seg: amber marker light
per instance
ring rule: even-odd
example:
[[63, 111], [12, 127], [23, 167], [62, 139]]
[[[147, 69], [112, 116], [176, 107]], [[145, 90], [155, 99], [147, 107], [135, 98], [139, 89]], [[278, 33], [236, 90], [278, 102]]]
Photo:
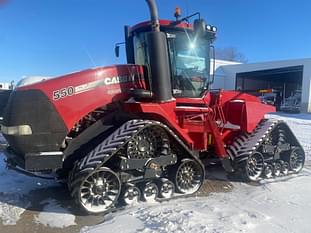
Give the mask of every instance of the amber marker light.
[[180, 16], [181, 18], [181, 8], [180, 7], [176, 7], [175, 10], [175, 11], [174, 15], [176, 19], [177, 21]]

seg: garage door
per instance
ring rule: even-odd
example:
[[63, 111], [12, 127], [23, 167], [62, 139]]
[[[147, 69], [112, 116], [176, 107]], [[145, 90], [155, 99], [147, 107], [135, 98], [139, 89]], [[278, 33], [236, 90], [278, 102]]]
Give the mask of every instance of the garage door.
[[251, 72], [237, 73], [236, 78], [236, 90], [240, 90], [250, 92], [255, 92], [262, 89], [274, 89], [282, 93], [282, 98], [287, 98], [298, 90], [301, 90], [302, 85], [303, 73], [303, 66], [293, 66], [289, 67], [274, 69], [253, 71]]

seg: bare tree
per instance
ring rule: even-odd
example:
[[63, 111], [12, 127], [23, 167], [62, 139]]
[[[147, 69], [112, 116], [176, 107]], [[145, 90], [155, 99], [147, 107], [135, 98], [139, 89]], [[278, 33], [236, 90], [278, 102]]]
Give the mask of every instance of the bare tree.
[[232, 47], [228, 47], [224, 48], [217, 48], [216, 51], [216, 59], [226, 60], [230, 61], [234, 61], [238, 62], [247, 63], [248, 61], [244, 54], [243, 55], [240, 51], [239, 53], [236, 48]]

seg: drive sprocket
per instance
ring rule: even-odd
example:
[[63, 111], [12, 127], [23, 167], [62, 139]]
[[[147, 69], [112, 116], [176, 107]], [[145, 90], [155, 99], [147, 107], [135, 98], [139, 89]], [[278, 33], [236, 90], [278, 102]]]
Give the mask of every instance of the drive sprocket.
[[132, 139], [128, 142], [127, 149], [127, 157], [131, 159], [143, 159], [154, 158], [160, 156], [163, 151], [169, 148], [169, 142], [168, 137], [164, 130], [158, 127], [148, 127], [143, 130], [138, 134], [131, 138]]

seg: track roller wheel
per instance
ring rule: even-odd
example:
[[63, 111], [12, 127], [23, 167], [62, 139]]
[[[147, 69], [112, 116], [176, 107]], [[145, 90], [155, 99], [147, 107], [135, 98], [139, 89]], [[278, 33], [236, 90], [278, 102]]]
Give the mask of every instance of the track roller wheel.
[[105, 167], [103, 167], [90, 173], [86, 176], [84, 178], [80, 176], [79, 180], [73, 182], [72, 195], [76, 200], [87, 212], [95, 214], [99, 213], [103, 213], [107, 211], [114, 206], [117, 201], [121, 191], [121, 183], [119, 178], [117, 174], [110, 169]]
[[159, 193], [160, 197], [165, 198], [167, 199], [172, 197], [174, 195], [175, 189], [174, 183], [167, 179], [162, 179], [160, 183], [159, 184]]
[[296, 173], [300, 172], [302, 169], [304, 165], [305, 159], [305, 155], [303, 150], [299, 147], [296, 147], [292, 149], [289, 155], [289, 156], [288, 160], [290, 169]]
[[246, 162], [246, 178], [250, 181], [257, 181], [263, 173], [265, 165], [263, 156], [260, 152], [256, 152], [249, 156], [249, 157]]
[[151, 202], [155, 201], [159, 194], [159, 190], [156, 184], [152, 182], [148, 182], [150, 183], [146, 183], [144, 187], [143, 186], [142, 195], [143, 200], [147, 202]]
[[274, 164], [273, 169], [273, 175], [277, 177], [281, 175], [282, 171], [282, 165], [280, 161], [276, 161]]
[[282, 170], [281, 171], [283, 175], [288, 175], [289, 171], [289, 163], [288, 162], [284, 162], [283, 160], [282, 166]]
[[269, 179], [273, 177], [273, 166], [270, 164], [266, 164], [264, 169], [263, 174], [265, 178]]
[[177, 169], [175, 177], [175, 186], [177, 191], [184, 194], [192, 194], [198, 191], [202, 185], [204, 180], [204, 171], [200, 164], [196, 161], [192, 159], [186, 159], [182, 161]]
[[130, 206], [134, 205], [140, 201], [141, 197], [141, 192], [139, 188], [134, 185], [127, 185], [124, 190], [123, 193], [122, 197], [122, 201], [123, 201], [125, 205], [129, 205]]

